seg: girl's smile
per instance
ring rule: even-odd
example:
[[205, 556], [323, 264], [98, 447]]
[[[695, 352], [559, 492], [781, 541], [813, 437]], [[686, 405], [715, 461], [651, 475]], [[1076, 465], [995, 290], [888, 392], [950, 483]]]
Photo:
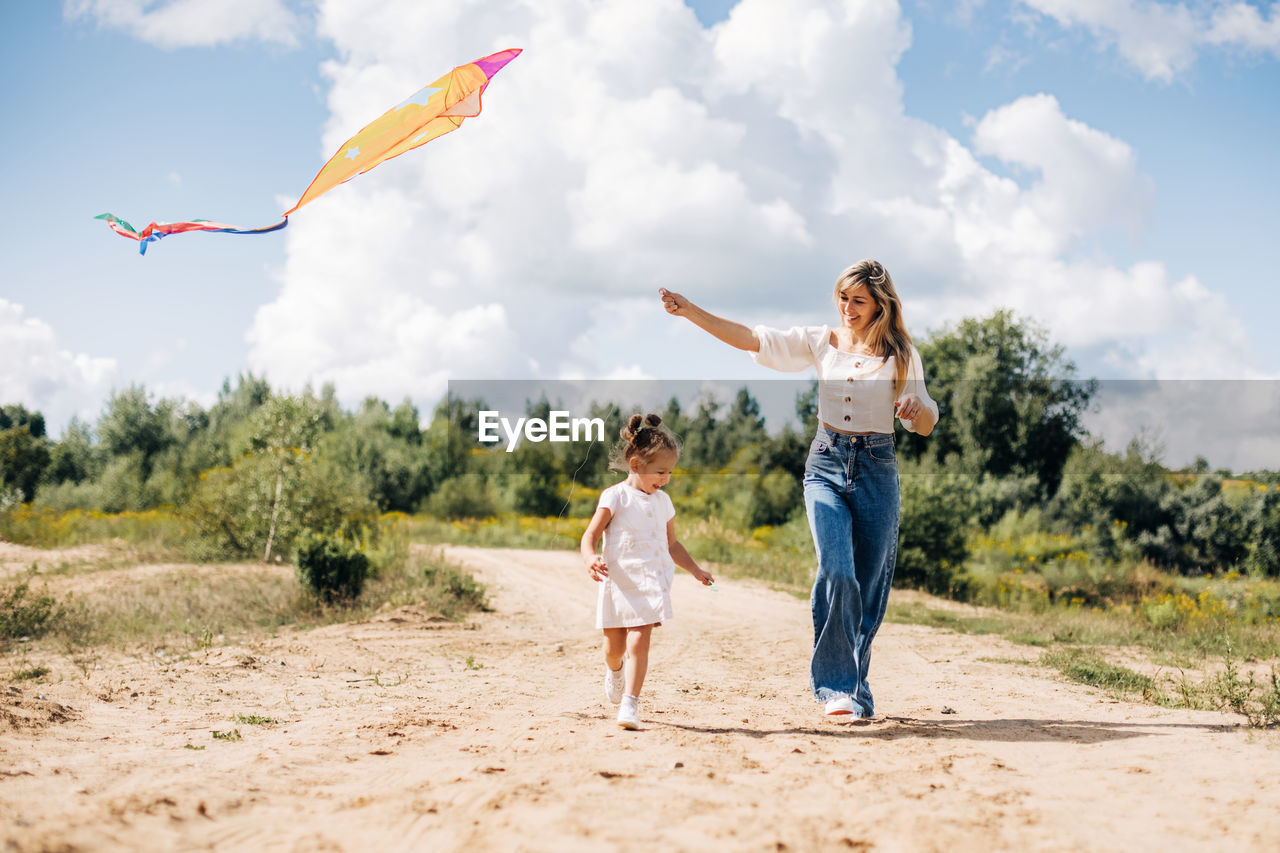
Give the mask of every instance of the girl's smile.
[[627, 480], [628, 484], [647, 494], [652, 494], [668, 483], [678, 458], [676, 454], [670, 451], [660, 451], [645, 462], [638, 457], [632, 457], [630, 464], [630, 473]]

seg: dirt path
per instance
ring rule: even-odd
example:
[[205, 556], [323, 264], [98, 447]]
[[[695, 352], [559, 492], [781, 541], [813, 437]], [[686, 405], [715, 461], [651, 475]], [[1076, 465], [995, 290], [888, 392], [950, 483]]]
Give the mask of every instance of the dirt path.
[[[1280, 747], [1276, 733], [1249, 732], [1227, 716], [1120, 703], [1012, 661], [1033, 655], [1002, 640], [890, 623], [878, 638], [872, 681], [881, 718], [865, 724], [833, 724], [822, 719], [806, 690], [809, 620], [807, 603], [752, 583], [729, 581], [710, 593], [683, 576], [676, 581], [676, 619], [657, 631], [638, 732], [621, 732], [601, 698], [592, 585], [574, 554], [453, 548], [449, 552], [489, 583], [494, 611], [457, 626], [404, 608], [373, 620], [216, 649], [174, 662], [147, 655], [104, 657], [87, 675], [63, 657], [47, 660], [57, 684], [0, 688], [22, 729], [0, 726], [0, 840], [16, 850], [721, 850], [1274, 850], [1280, 834]], [[276, 725], [253, 725], [236, 714], [280, 719]], [[214, 731], [241, 733], [238, 742], [212, 738]]]

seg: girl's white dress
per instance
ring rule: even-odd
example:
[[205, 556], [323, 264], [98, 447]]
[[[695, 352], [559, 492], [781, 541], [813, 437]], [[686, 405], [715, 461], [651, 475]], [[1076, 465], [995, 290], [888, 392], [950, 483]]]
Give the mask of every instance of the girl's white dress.
[[599, 584], [596, 628], [636, 627], [661, 622], [673, 616], [670, 592], [674, 574], [674, 565], [667, 542], [667, 524], [676, 514], [671, 499], [660, 488], [650, 495], [624, 482], [606, 488], [600, 495], [598, 506], [610, 509], [611, 519], [604, 533], [603, 555], [608, 569], [608, 577]]

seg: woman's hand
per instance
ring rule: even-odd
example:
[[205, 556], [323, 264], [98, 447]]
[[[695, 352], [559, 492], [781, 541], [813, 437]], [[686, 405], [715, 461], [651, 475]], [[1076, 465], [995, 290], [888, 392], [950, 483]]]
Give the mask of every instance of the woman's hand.
[[925, 408], [919, 396], [914, 394], [907, 394], [895, 403], [897, 409], [896, 414], [899, 419], [914, 421]]
[[759, 340], [753, 330], [741, 324], [713, 315], [696, 305], [680, 294], [659, 288], [663, 305], [668, 314], [686, 318], [720, 340], [738, 349], [751, 352], [758, 352], [760, 348]]
[[594, 581], [601, 582], [608, 576], [608, 568], [603, 556], [596, 555], [592, 561], [587, 566], [587, 570], [589, 575]]
[[669, 291], [663, 288], [659, 288], [663, 306], [668, 313], [677, 316], [687, 316], [689, 309], [693, 306], [691, 302], [680, 294]]

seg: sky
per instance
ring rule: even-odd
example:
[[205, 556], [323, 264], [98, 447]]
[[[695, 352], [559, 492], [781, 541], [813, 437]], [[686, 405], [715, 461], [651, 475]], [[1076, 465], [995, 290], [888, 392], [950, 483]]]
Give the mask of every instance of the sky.
[[[662, 312], [656, 288], [675, 289], [714, 312], [754, 326], [835, 323], [830, 287], [845, 265], [873, 256], [891, 271], [916, 338], [1004, 307], [1043, 327], [1086, 375], [1107, 380], [1259, 380], [1280, 378], [1280, 240], [1280, 165], [1280, 2], [1097, 0], [464, 0], [438, 5], [409, 0], [14, 0], [0, 5], [0, 111], [12, 152], [0, 189], [8, 218], [0, 238], [0, 399], [43, 411], [56, 435], [73, 416], [93, 422], [112, 391], [141, 384], [155, 395], [212, 403], [224, 381], [249, 371], [291, 391], [332, 382], [348, 407], [371, 395], [430, 411], [451, 381], [505, 379], [760, 379], [750, 359]], [[251, 228], [275, 223], [345, 138], [449, 68], [512, 46], [525, 49], [485, 92], [484, 112], [454, 132], [342, 186], [292, 216], [287, 230], [263, 236], [187, 235], [154, 245], [145, 257], [93, 217], [108, 211], [135, 224], [203, 218]], [[1102, 420], [1163, 432], [1179, 414], [1151, 405], [1138, 421], [1112, 409]], [[1259, 383], [1249, 410], [1277, 414], [1276, 383]], [[1230, 413], [1238, 384], [1222, 383], [1219, 404]], [[1228, 463], [1273, 468], [1264, 453]]]

